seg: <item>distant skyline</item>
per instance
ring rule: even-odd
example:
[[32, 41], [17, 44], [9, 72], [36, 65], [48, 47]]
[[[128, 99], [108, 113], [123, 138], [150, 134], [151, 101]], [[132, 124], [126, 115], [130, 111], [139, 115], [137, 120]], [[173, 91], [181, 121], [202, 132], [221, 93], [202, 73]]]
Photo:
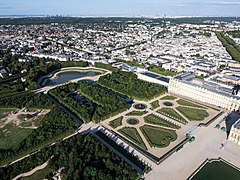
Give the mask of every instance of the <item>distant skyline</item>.
[[220, 1], [214, 0], [40, 0], [0, 0], [0, 15], [48, 15], [91, 16], [140, 16], [138, 15], [149, 16], [151, 15], [156, 16], [164, 16], [162, 15], [171, 16], [240, 16], [240, 0], [224, 0]]

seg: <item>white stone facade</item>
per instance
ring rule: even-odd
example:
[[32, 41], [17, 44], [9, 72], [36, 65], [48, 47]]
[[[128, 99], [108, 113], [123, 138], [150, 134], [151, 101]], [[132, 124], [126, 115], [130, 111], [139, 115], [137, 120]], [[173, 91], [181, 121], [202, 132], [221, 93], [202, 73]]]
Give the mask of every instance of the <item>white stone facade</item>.
[[188, 83], [178, 79], [172, 78], [169, 83], [168, 89], [169, 93], [173, 93], [179, 95], [187, 97], [185, 98], [190, 98], [195, 100], [198, 101], [223, 108], [227, 110], [238, 110], [240, 106], [240, 99], [237, 99], [237, 98], [230, 95], [228, 96], [223, 94], [223, 93], [211, 91], [210, 90], [200, 86], [200, 85]]
[[229, 140], [234, 142], [238, 144], [239, 146], [240, 144], [240, 119], [236, 122], [234, 122], [236, 123], [232, 125], [230, 133], [228, 138]]

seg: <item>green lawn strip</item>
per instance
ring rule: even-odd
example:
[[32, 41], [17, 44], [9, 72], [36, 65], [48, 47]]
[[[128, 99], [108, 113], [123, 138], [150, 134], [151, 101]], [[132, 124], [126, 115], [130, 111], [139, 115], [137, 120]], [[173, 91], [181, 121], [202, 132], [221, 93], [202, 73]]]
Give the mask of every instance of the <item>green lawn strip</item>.
[[128, 113], [127, 112], [126, 116], [141, 116], [149, 112], [147, 111], [132, 111]]
[[146, 123], [158, 125], [167, 127], [171, 128], [180, 129], [181, 127], [164, 119], [160, 117], [153, 114], [149, 114], [149, 115], [144, 117], [144, 119]]
[[35, 180], [42, 179], [46, 179], [46, 176], [52, 172], [54, 171], [54, 170], [47, 166], [44, 168], [44, 169], [36, 171], [35, 173], [29, 176], [21, 178], [24, 180]]
[[24, 122], [20, 123], [20, 126], [25, 127], [27, 127], [32, 126], [32, 122], [35, 123], [33, 125], [37, 127], [38, 127], [42, 124], [41, 121], [43, 119], [44, 115], [43, 115], [39, 117], [33, 121], [31, 122]]
[[157, 100], [155, 101], [154, 101], [151, 103], [152, 109], [156, 109], [156, 108], [160, 107], [159, 101]]
[[199, 105], [198, 105], [194, 103], [181, 99], [180, 99], [176, 101], [178, 102], [177, 103], [180, 105], [194, 107], [205, 109], [209, 109], [203, 106]]
[[5, 127], [1, 128], [0, 129], [0, 148], [7, 149], [15, 146], [27, 137], [33, 130], [31, 129], [19, 128], [13, 125], [9, 124], [8, 123]]
[[157, 112], [161, 114], [165, 115], [181, 123], [186, 124], [187, 124], [187, 121], [178, 113], [173, 109], [171, 108], [162, 108], [157, 111]]
[[3, 118], [9, 115], [7, 114], [9, 113], [16, 110], [17, 109], [11, 108], [0, 108], [0, 118]]
[[199, 121], [203, 120], [209, 116], [208, 112], [206, 110], [198, 109], [190, 108], [188, 107], [178, 106], [176, 109], [181, 113], [187, 118], [192, 121]]
[[168, 96], [164, 96], [164, 97], [160, 99], [163, 100], [174, 100], [178, 98], [170, 95], [166, 95]]
[[20, 126], [25, 127], [31, 127], [32, 125], [32, 123], [30, 122], [24, 122], [20, 123]]
[[132, 127], [125, 127], [121, 129], [118, 131], [128, 138], [138, 145], [142, 147], [143, 149], [147, 150], [147, 148], [140, 136], [136, 129]]
[[162, 128], [155, 127], [147, 125], [143, 125], [145, 126], [140, 127], [140, 129], [149, 143], [151, 147], [155, 147], [162, 148], [169, 146], [169, 144], [177, 139], [177, 135], [175, 131], [174, 130], [170, 130]]
[[123, 116], [120, 117], [115, 119], [109, 122], [109, 125], [113, 128], [117, 128], [117, 127], [122, 125], [122, 122]]
[[178, 73], [170, 71], [170, 70], [165, 69], [161, 67], [155, 66], [153, 66], [149, 68], [149, 71], [151, 71], [158, 74], [165, 76], [174, 76], [178, 74]]

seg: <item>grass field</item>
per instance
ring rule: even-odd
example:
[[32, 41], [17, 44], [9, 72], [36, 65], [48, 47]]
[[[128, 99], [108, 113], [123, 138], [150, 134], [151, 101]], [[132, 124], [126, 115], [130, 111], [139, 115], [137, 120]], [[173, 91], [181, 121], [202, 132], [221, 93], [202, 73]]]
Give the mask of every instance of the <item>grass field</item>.
[[17, 128], [16, 126], [9, 124], [7, 124], [4, 128], [0, 128], [0, 148], [7, 149], [11, 147], [13, 147], [19, 143], [27, 137], [33, 130], [31, 129]]
[[179, 126], [168, 121], [163, 119], [163, 118], [160, 117], [153, 114], [151, 114], [149, 115], [144, 117], [144, 119], [146, 123], [158, 125], [167, 127], [176, 129], [180, 129], [180, 126]]
[[193, 103], [182, 99], [178, 99], [180, 100], [177, 100], [177, 103], [180, 105], [192, 107], [202, 108], [203, 109], [208, 109], [206, 107]]
[[20, 123], [20, 126], [24, 127], [28, 127], [32, 126], [32, 123], [30, 122], [24, 122]]
[[160, 107], [160, 105], [158, 100], [155, 101], [151, 103], [152, 109], [156, 109], [156, 108]]
[[121, 129], [118, 131], [128, 138], [141, 147], [145, 149], [147, 149], [144, 143], [136, 129], [131, 127], [125, 127]]
[[174, 109], [170, 108], [162, 108], [156, 112], [161, 113], [168, 116], [181, 123], [186, 124], [187, 122], [180, 114], [179, 116], [179, 112], [178, 114]]
[[133, 112], [129, 112], [129, 113], [125, 115], [128, 116], [141, 116], [149, 112], [147, 111], [131, 111]]
[[164, 97], [160, 99], [163, 100], [174, 100], [178, 98], [170, 95], [166, 95], [168, 96], [164, 96]]
[[179, 105], [176, 109], [181, 113], [187, 118], [192, 121], [199, 121], [203, 120], [209, 116], [208, 112], [206, 110], [198, 109], [191, 108], [180, 106]]
[[23, 120], [33, 118], [33, 115], [27, 114], [20, 114], [19, 116], [18, 114], [18, 119]]
[[109, 122], [109, 125], [113, 128], [117, 128], [117, 127], [122, 125], [122, 122], [123, 116], [120, 117]]
[[149, 143], [151, 147], [155, 147], [162, 148], [169, 146], [169, 144], [177, 139], [177, 135], [175, 131], [174, 130], [170, 130], [162, 128], [153, 127], [148, 125], [145, 125], [140, 128], [140, 129], [143, 133], [145, 137]]

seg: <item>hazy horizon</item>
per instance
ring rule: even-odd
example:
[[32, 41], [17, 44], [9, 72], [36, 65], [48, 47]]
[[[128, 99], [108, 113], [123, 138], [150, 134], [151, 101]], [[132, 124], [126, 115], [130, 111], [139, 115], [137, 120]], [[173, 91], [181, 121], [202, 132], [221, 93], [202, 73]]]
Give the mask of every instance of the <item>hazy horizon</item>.
[[114, 2], [110, 0], [90, 0], [86, 1], [76, 0], [49, 0], [36, 1], [28, 0], [1, 0], [0, 5], [0, 16], [18, 15], [29, 16], [39, 15], [44, 16], [44, 15], [81, 16], [142, 16], [164, 16], [162, 15], [171, 16], [240, 16], [240, 0], [226, 0], [222, 1], [210, 0], [205, 0], [199, 1], [193, 0], [189, 1], [185, 0], [173, 0], [163, 1], [159, 2], [159, 0], [116, 0]]

